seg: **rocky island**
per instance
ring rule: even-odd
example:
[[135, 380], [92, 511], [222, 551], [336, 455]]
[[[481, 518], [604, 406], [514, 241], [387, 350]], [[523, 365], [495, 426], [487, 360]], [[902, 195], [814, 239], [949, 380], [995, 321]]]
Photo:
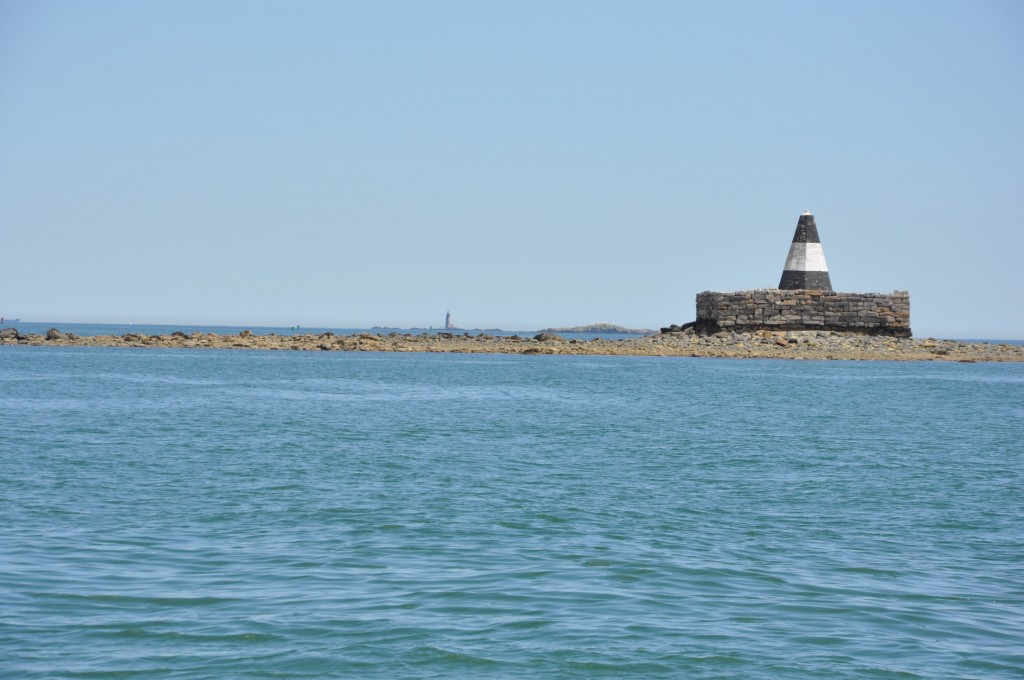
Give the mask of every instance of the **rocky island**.
[[78, 336], [51, 328], [45, 335], [35, 334], [21, 335], [13, 328], [0, 329], [0, 345], [59, 347], [120, 347], [176, 349], [230, 349], [253, 350], [410, 352], [518, 354], [529, 355], [596, 355], [787, 359], [806, 360], [870, 360], [992, 362], [1024, 362], [1024, 346], [951, 340], [918, 339], [824, 331], [762, 331], [748, 332], [723, 331], [707, 334], [689, 328], [636, 338], [579, 340], [567, 339], [552, 333], [539, 333], [533, 337], [499, 336], [483, 333], [365, 333], [354, 335], [336, 335], [331, 333], [292, 335], [257, 335], [247, 330], [235, 335], [175, 332], [167, 335], [145, 335], [141, 334]]
[[649, 329], [631, 329], [608, 323], [596, 323], [590, 325], [570, 327], [547, 328], [540, 331], [542, 333], [586, 333], [609, 334], [636, 335], [650, 335], [656, 331]]

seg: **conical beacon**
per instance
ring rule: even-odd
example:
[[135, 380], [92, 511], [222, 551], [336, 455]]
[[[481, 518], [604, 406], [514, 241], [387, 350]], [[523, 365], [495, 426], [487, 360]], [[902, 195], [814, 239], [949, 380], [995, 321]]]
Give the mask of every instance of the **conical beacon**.
[[800, 216], [778, 288], [784, 290], [806, 289], [832, 291], [828, 269], [813, 215], [808, 210]]

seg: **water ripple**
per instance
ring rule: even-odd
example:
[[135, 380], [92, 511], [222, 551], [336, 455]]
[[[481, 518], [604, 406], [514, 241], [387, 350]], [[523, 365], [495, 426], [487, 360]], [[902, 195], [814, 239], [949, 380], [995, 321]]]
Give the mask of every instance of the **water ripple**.
[[24, 678], [207, 677], [687, 677], [814, 678], [1019, 677], [1024, 664], [1024, 595], [1018, 568], [1024, 549], [1023, 369], [1019, 366], [744, 362], [557, 357], [542, 362], [509, 357], [172, 352], [50, 350], [0, 352], [1, 379], [18, 394], [0, 399], [4, 444], [0, 455], [0, 676]]

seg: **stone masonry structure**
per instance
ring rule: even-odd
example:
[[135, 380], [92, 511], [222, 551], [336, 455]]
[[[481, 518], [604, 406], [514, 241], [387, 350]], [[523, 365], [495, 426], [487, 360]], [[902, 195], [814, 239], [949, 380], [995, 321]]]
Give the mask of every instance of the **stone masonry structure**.
[[761, 289], [734, 292], [702, 292], [697, 295], [695, 332], [713, 333], [724, 330], [742, 332], [761, 330], [815, 330], [899, 337], [911, 337], [909, 292], [897, 290], [890, 294], [872, 293], [840, 293], [832, 291]]
[[702, 291], [696, 297], [696, 320], [691, 323], [662, 329], [663, 333], [683, 332], [692, 327], [693, 331], [704, 335], [727, 331], [746, 333], [765, 331], [820, 331], [845, 334], [874, 335], [904, 338], [911, 338], [909, 292], [895, 291], [889, 294], [877, 293], [843, 293], [833, 291], [829, 273], [813, 214], [807, 211], [800, 216], [778, 288], [727, 292]]

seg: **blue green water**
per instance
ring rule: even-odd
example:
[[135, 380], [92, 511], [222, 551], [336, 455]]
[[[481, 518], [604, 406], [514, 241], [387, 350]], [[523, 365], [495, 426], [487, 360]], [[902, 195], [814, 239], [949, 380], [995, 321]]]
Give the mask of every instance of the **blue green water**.
[[16, 678], [626, 677], [859, 678], [1021, 677], [1024, 657], [1024, 365], [284, 352], [5, 347], [0, 356], [0, 676]]

